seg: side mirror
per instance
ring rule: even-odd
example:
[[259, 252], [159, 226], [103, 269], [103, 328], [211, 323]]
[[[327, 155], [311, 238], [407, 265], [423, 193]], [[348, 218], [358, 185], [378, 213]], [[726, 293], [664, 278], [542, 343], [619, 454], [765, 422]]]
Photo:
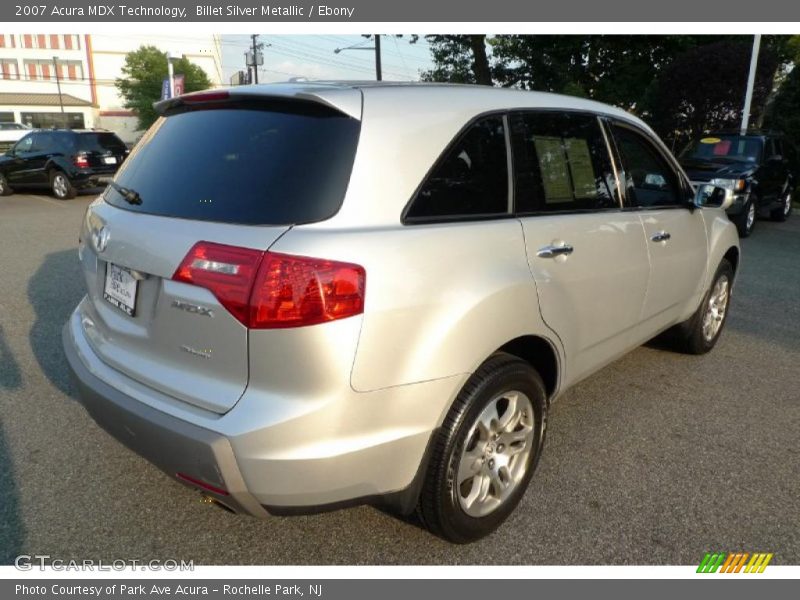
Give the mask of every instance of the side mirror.
[[697, 187], [694, 204], [699, 207], [712, 207], [719, 208], [726, 211], [733, 203], [734, 199], [734, 192], [732, 188], [724, 187], [720, 187], [710, 184], [704, 184]]

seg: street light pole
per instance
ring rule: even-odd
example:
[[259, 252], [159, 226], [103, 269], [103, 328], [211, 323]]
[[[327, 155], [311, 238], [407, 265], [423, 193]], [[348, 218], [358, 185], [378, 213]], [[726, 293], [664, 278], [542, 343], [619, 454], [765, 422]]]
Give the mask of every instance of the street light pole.
[[174, 98], [175, 94], [174, 81], [174, 70], [172, 60], [174, 58], [173, 54], [170, 50], [167, 54], [168, 72], [168, 77], [170, 98]]
[[740, 135], [746, 135], [749, 124], [749, 119], [751, 108], [753, 92], [757, 68], [758, 57], [760, 48], [761, 35], [757, 33], [754, 37], [753, 47], [751, 57], [747, 86], [741, 124]]
[[59, 72], [58, 74], [57, 56], [53, 56], [52, 61], [53, 59], [53, 64], [56, 80], [59, 99], [60, 109], [63, 116], [64, 110], [63, 100], [60, 83]]

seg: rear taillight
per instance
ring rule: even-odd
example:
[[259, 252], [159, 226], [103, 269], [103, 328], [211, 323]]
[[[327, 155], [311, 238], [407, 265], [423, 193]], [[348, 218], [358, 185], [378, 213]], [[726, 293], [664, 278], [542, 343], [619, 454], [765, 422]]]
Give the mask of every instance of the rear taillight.
[[85, 168], [89, 167], [89, 163], [87, 155], [83, 153], [81, 153], [74, 156], [73, 163], [76, 167], [81, 168]]
[[285, 328], [298, 327], [322, 323], [361, 314], [364, 308], [366, 275], [363, 267], [353, 264], [308, 257], [267, 252], [200, 241], [190, 250], [173, 276], [173, 280], [189, 283], [209, 289], [226, 309], [247, 327], [257, 329]]
[[255, 277], [264, 254], [262, 251], [206, 242], [199, 242], [192, 247], [173, 276], [173, 280], [185, 282], [209, 289], [226, 309], [247, 326], [250, 312], [249, 299]]

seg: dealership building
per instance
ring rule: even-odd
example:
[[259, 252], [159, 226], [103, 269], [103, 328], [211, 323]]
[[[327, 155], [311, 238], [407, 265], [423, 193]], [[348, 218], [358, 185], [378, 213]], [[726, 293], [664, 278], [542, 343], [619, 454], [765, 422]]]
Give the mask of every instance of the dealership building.
[[203, 69], [214, 86], [222, 83], [221, 39], [219, 35], [183, 35], [175, 33], [167, 35], [49, 34], [0, 34], [0, 122], [18, 122], [37, 128], [63, 127], [78, 128], [101, 128], [115, 131], [125, 142], [133, 142], [141, 134], [136, 129], [136, 116], [126, 108], [114, 84], [116, 78], [120, 77], [126, 54], [144, 45], [153, 45], [165, 52], [183, 56]]

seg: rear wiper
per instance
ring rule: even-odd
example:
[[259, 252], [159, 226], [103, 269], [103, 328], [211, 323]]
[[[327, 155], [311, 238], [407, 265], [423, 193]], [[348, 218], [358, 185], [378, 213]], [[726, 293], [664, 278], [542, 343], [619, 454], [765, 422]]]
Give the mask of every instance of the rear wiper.
[[120, 185], [113, 181], [109, 183], [110, 188], [111, 187], [121, 195], [125, 201], [132, 205], [138, 205], [142, 204], [142, 199], [138, 192], [134, 190]]

